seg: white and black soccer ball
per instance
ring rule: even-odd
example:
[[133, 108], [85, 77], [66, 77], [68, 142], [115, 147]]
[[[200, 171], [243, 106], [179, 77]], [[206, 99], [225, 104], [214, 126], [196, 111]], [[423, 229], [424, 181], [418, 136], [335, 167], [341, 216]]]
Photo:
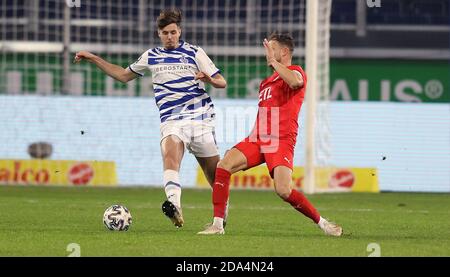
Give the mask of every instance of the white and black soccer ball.
[[109, 207], [104, 213], [103, 218], [103, 222], [107, 229], [111, 230], [122, 231], [127, 231], [129, 228], [132, 222], [132, 218], [131, 214], [128, 209], [124, 206], [115, 204]]

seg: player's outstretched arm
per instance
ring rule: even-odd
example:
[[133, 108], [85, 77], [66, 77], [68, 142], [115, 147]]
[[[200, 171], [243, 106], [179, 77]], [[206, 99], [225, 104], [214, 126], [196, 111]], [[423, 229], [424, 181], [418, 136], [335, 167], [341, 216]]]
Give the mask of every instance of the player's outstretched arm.
[[195, 80], [199, 80], [212, 85], [213, 87], [218, 88], [226, 88], [227, 83], [223, 76], [221, 74], [217, 74], [212, 77], [207, 74], [203, 72], [198, 72], [195, 77]]
[[97, 56], [87, 51], [81, 51], [75, 54], [74, 63], [78, 63], [82, 60], [85, 60], [89, 62], [93, 63], [104, 72], [111, 77], [120, 82], [125, 83], [134, 79], [138, 76], [131, 71], [123, 68], [120, 66], [112, 64]]

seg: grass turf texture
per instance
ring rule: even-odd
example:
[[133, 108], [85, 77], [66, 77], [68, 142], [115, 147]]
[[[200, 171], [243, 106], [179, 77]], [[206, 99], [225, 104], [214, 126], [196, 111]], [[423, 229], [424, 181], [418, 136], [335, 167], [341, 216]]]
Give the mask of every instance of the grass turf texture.
[[[69, 243], [78, 243], [81, 248], [81, 256], [368, 256], [367, 247], [369, 243], [378, 243], [381, 248], [381, 256], [450, 256], [450, 203], [448, 194], [391, 193], [373, 194], [337, 194], [315, 195], [308, 197], [323, 216], [341, 224], [346, 235], [340, 238], [327, 237], [307, 218], [297, 212], [270, 191], [231, 191], [230, 217], [224, 236], [204, 236], [196, 235], [212, 217], [211, 195], [209, 190], [184, 190], [182, 197], [185, 226], [177, 230], [161, 212], [161, 204], [165, 197], [163, 190], [147, 188], [27, 187], [0, 186], [0, 256], [66, 256], [70, 254], [66, 249]], [[105, 209], [116, 202], [129, 207], [133, 217], [133, 224], [128, 232], [107, 231], [102, 222], [102, 216]]]

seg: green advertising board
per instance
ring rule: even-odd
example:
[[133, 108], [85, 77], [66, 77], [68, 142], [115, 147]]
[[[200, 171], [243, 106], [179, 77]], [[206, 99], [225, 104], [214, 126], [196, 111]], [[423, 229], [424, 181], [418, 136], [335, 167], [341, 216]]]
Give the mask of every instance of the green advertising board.
[[[330, 91], [331, 99], [337, 101], [379, 101], [402, 102], [450, 103], [450, 65], [448, 61], [373, 60], [366, 59], [332, 59], [330, 63]], [[0, 94], [18, 93], [31, 94], [43, 93], [48, 94], [61, 94], [62, 86], [62, 59], [57, 55], [53, 56], [28, 54], [17, 54], [13, 55], [1, 55], [0, 78]], [[212, 97], [219, 96], [232, 98], [247, 98], [258, 97], [259, 83], [271, 73], [263, 58], [233, 56], [229, 57], [212, 57], [216, 64], [220, 68], [228, 83], [227, 91], [217, 91], [209, 87]], [[152, 96], [152, 82], [150, 74], [146, 76], [128, 84], [122, 84], [114, 81], [90, 64], [86, 63], [79, 65], [71, 65], [71, 73], [78, 76], [75, 83], [71, 84], [72, 89], [78, 87], [78, 95], [98, 95], [115, 96], [119, 95], [134, 96]], [[134, 55], [109, 56], [110, 62], [126, 66], [134, 61]]]
[[337, 100], [360, 101], [382, 101], [405, 102], [420, 102], [435, 103], [450, 102], [450, 63], [447, 61], [417, 61], [395, 60], [333, 60], [330, 67], [331, 85], [330, 91], [332, 99]]

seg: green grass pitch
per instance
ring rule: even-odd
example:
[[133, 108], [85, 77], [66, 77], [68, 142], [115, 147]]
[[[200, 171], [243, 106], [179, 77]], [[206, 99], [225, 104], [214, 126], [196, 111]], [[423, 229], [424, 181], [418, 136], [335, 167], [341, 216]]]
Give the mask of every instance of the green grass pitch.
[[[307, 218], [297, 212], [270, 191], [231, 191], [230, 215], [225, 236], [202, 236], [196, 235], [212, 217], [211, 194], [209, 190], [184, 189], [182, 197], [185, 224], [184, 228], [176, 229], [162, 213], [160, 207], [165, 196], [162, 189], [150, 188], [26, 187], [0, 186], [0, 256], [68, 256], [67, 245], [71, 243], [79, 243], [82, 256], [281, 256], [368, 256], [367, 246], [371, 243], [379, 243], [382, 256], [450, 256], [450, 198], [448, 194], [392, 193], [370, 194], [325, 194], [308, 196], [323, 216], [343, 225], [345, 236], [339, 238], [328, 237]], [[103, 226], [102, 216], [105, 209], [116, 202], [129, 207], [133, 217], [133, 224], [128, 232], [110, 232]]]

